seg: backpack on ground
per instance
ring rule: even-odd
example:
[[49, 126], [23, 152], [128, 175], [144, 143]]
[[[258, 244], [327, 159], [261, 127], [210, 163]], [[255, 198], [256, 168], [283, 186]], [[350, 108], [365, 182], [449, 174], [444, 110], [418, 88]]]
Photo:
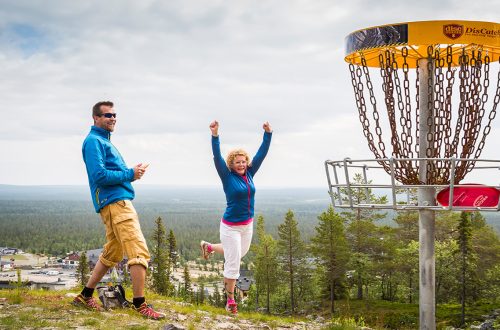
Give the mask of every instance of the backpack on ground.
[[96, 288], [99, 297], [105, 309], [123, 308], [127, 308], [131, 306], [131, 302], [125, 298], [125, 291], [123, 287], [119, 284], [114, 286], [111, 285], [107, 286], [101, 286]]

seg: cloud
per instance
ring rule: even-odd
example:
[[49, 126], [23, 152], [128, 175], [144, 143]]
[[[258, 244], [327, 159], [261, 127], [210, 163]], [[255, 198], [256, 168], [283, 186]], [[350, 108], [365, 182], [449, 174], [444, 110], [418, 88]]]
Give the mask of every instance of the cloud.
[[[258, 147], [264, 121], [268, 119], [276, 130], [267, 170], [261, 172], [263, 185], [319, 184], [323, 181], [322, 164], [326, 158], [369, 155], [359, 122], [343, 48], [344, 36], [357, 29], [382, 24], [418, 20], [451, 18], [493, 20], [500, 9], [498, 4], [488, 4], [488, 11], [481, 4], [462, 1], [446, 2], [437, 5], [433, 2], [367, 1], [334, 2], [330, 1], [185, 1], [55, 1], [3, 1], [0, 13], [0, 64], [2, 79], [0, 86], [0, 146], [6, 150], [22, 150], [33, 157], [17, 155], [11, 160], [0, 159], [0, 168], [28, 169], [33, 163], [47, 169], [42, 176], [0, 174], [0, 183], [25, 184], [85, 182], [86, 176], [81, 170], [80, 145], [92, 122], [90, 114], [92, 105], [99, 100], [111, 100], [115, 102], [118, 119], [114, 140], [129, 164], [150, 159], [154, 166], [150, 172], [151, 183], [218, 183], [218, 178], [204, 170], [211, 167], [208, 123], [214, 119], [220, 120], [223, 141], [229, 146], [241, 145], [250, 149]], [[65, 155], [61, 158], [71, 166], [52, 172], [53, 147]], [[196, 158], [207, 160], [200, 170]]]

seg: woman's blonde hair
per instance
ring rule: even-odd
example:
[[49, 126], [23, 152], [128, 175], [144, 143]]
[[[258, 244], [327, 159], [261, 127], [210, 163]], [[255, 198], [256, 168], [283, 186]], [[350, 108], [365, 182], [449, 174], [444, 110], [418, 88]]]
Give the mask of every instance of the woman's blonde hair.
[[229, 169], [232, 169], [232, 165], [234, 161], [234, 159], [238, 156], [243, 156], [245, 157], [247, 162], [247, 166], [249, 166], [250, 160], [248, 155], [246, 151], [242, 149], [236, 149], [231, 151], [230, 151], [226, 159], [226, 163]]

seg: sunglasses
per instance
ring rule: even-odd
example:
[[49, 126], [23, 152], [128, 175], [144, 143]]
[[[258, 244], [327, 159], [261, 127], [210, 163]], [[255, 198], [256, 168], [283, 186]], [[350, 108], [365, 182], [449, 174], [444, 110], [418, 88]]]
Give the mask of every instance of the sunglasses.
[[100, 117], [104, 116], [106, 118], [116, 118], [116, 113], [106, 113], [98, 115]]

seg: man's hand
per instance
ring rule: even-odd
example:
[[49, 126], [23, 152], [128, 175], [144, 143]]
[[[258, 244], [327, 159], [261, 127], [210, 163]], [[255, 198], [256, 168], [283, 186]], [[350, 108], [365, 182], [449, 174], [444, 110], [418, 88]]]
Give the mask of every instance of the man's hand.
[[264, 121], [263, 128], [266, 131], [264, 132], [270, 133], [272, 132], [272, 128], [268, 121], [266, 121], [265, 123]]
[[146, 171], [146, 170], [149, 165], [150, 164], [146, 164], [140, 163], [134, 167], [134, 180], [138, 180], [142, 178], [142, 177]]
[[211, 130], [212, 136], [218, 136], [218, 132], [219, 124], [215, 119], [209, 126], [210, 130]]

